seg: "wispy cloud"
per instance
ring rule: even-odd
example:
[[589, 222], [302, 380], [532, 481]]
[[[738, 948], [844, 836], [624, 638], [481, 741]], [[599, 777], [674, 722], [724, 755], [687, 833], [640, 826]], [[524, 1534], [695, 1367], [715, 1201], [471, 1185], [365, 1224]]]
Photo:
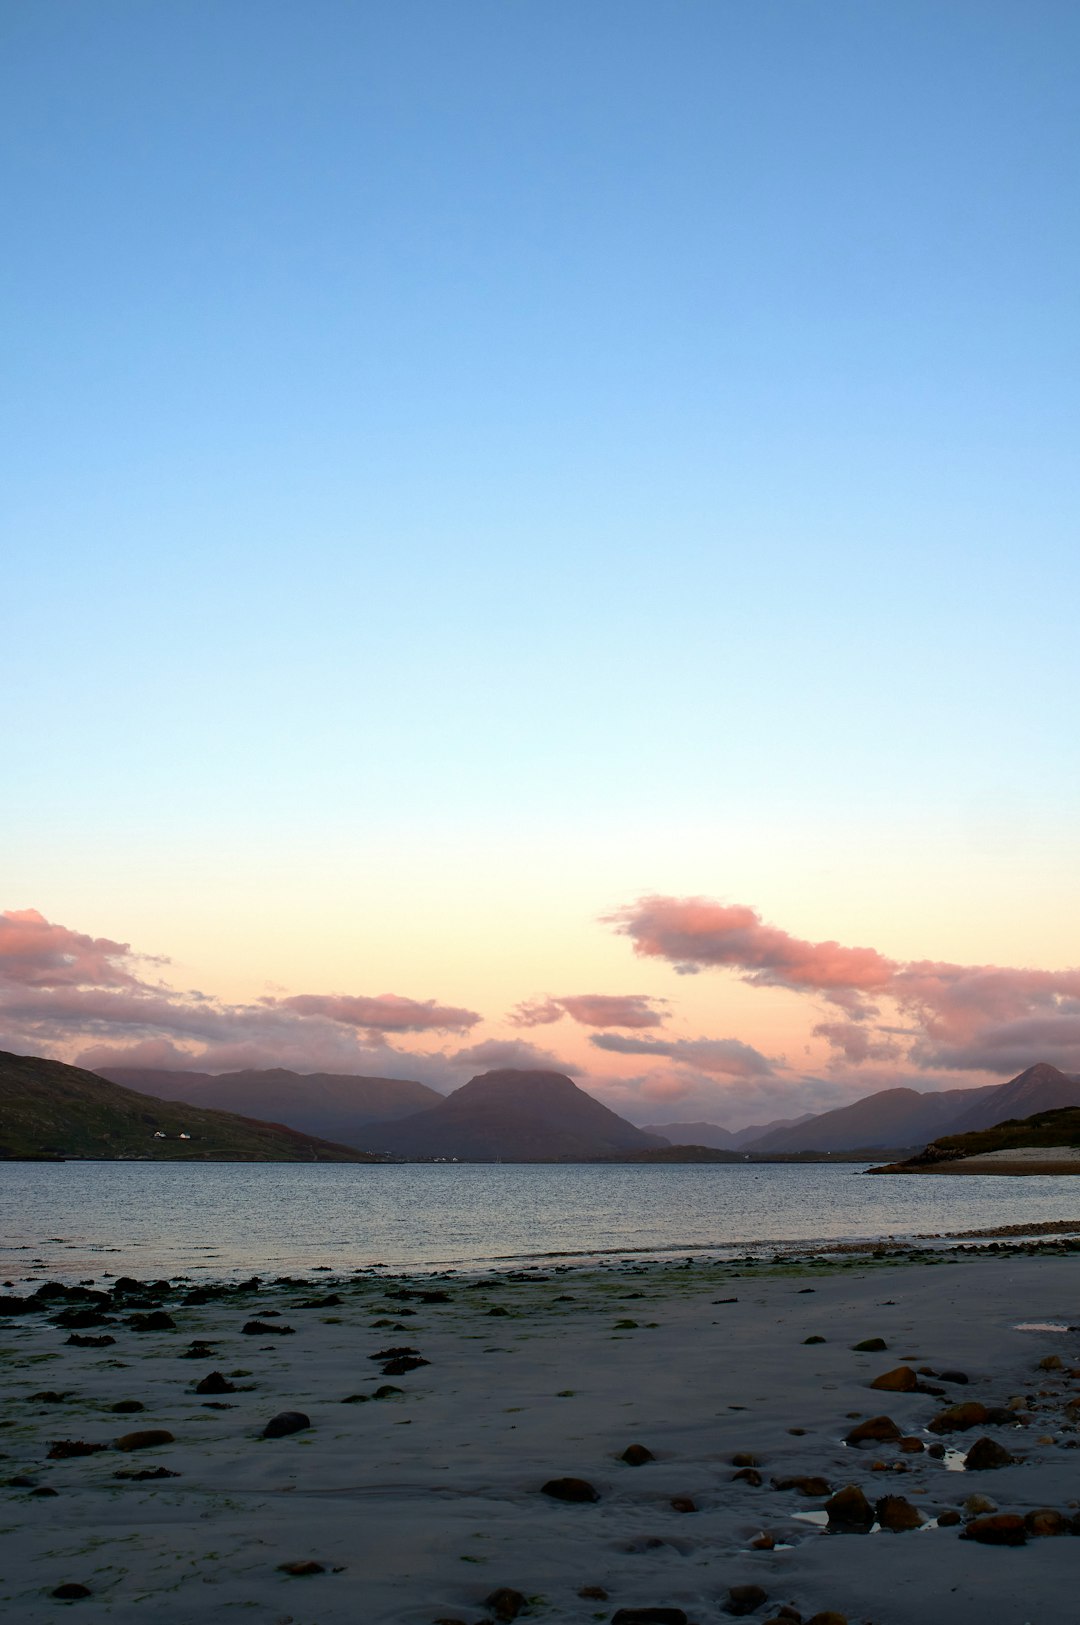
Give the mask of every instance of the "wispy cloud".
[[479, 1014], [462, 1008], [439, 1005], [434, 1000], [420, 1001], [392, 994], [374, 996], [322, 995], [292, 995], [280, 1000], [280, 1005], [301, 1015], [321, 1017], [372, 1033], [391, 1032], [445, 1032], [466, 1031], [482, 1020]]
[[251, 1066], [290, 1066], [300, 1070], [386, 1071], [391, 1075], [414, 1075], [413, 1056], [388, 1042], [393, 1035], [467, 1032], [482, 1019], [474, 1011], [396, 994], [268, 996], [248, 1003], [225, 1002], [193, 990], [179, 991], [146, 974], [166, 962], [135, 953], [127, 944], [90, 936], [49, 921], [33, 909], [0, 914], [0, 1042], [13, 1049], [68, 1056], [85, 1065], [145, 1064], [223, 1070]]
[[761, 1052], [736, 1039], [675, 1039], [626, 1037], [615, 1034], [600, 1034], [590, 1037], [590, 1044], [606, 1051], [622, 1054], [664, 1057], [713, 1077], [730, 1078], [768, 1078], [774, 1075], [773, 1065]]
[[595, 1028], [645, 1029], [660, 1026], [667, 1018], [667, 1012], [658, 1007], [665, 1002], [642, 995], [579, 994], [559, 997], [546, 997], [523, 1002], [515, 1008], [509, 1019], [514, 1025], [527, 1028], [555, 1023], [567, 1016], [582, 1025]]

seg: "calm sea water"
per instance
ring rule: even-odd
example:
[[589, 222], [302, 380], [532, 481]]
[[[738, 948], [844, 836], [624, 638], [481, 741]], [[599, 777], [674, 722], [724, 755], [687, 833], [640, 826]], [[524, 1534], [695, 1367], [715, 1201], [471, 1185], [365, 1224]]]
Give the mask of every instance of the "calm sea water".
[[239, 1277], [253, 1273], [293, 1273], [323, 1265], [339, 1271], [380, 1264], [397, 1269], [486, 1268], [553, 1258], [707, 1252], [722, 1256], [781, 1244], [949, 1234], [985, 1227], [1080, 1218], [1080, 1183], [1066, 1176], [867, 1178], [856, 1165], [553, 1166], [549, 1165], [187, 1165], [70, 1162], [61, 1164], [0, 1163], [0, 1273], [13, 1281], [102, 1275]]

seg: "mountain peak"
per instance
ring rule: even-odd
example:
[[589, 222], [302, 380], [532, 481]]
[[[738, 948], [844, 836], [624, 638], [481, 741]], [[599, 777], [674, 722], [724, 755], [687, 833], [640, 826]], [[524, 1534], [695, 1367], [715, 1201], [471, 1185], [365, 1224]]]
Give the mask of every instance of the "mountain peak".
[[630, 1124], [575, 1084], [569, 1076], [551, 1070], [497, 1069], [475, 1077], [434, 1107], [393, 1124], [382, 1125], [369, 1141], [376, 1148], [410, 1156], [515, 1161], [587, 1160], [620, 1152], [654, 1148], [662, 1142]]

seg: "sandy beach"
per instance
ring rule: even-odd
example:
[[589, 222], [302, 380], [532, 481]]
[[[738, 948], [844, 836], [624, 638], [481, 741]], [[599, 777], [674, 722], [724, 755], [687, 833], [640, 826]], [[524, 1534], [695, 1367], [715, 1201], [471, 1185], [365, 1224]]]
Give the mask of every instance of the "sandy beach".
[[[74, 1299], [1, 1321], [3, 1553], [0, 1598], [10, 1618], [37, 1622], [73, 1606], [86, 1619], [249, 1619], [269, 1625], [427, 1625], [513, 1618], [578, 1622], [618, 1619], [618, 1609], [668, 1608], [699, 1622], [727, 1619], [729, 1605], [759, 1620], [832, 1615], [880, 1625], [976, 1620], [987, 1625], [1048, 1625], [1071, 1617], [1080, 1545], [1036, 1531], [1068, 1527], [1080, 1506], [1076, 1428], [1068, 1407], [1080, 1388], [1080, 1332], [1060, 1329], [1080, 1320], [1070, 1244], [1045, 1241], [1037, 1247], [762, 1263], [619, 1263], [476, 1278], [313, 1278], [236, 1290], [121, 1294], [99, 1325], [57, 1325], [81, 1316]], [[879, 1509], [883, 1497], [903, 1497], [924, 1524], [904, 1531], [847, 1532], [823, 1511], [832, 1494], [853, 1484]], [[989, 1418], [961, 1431], [933, 1431], [930, 1421], [960, 1402], [986, 1407]], [[999, 1468], [964, 1469], [962, 1456], [984, 1436], [1019, 1460]], [[857, 1423], [886, 1415], [902, 1440], [845, 1444]], [[966, 1525], [996, 1512], [1017, 1516], [996, 1535], [1024, 1545], [984, 1545]], [[596, 1500], [559, 1501], [542, 1487], [565, 1477], [587, 1481]], [[904, 1365], [926, 1391], [875, 1391], [873, 1380]], [[263, 1438], [267, 1423], [282, 1412], [301, 1413], [297, 1432]], [[161, 1429], [173, 1439], [119, 1450], [118, 1437]], [[138, 1330], [137, 1317], [161, 1314], [176, 1326]], [[620, 1458], [634, 1445], [652, 1455], [637, 1466]], [[51, 1593], [66, 1585], [89, 1593], [67, 1602]], [[886, 1347], [858, 1353], [853, 1346], [874, 1338]], [[913, 1521], [890, 1502], [885, 1520]]]

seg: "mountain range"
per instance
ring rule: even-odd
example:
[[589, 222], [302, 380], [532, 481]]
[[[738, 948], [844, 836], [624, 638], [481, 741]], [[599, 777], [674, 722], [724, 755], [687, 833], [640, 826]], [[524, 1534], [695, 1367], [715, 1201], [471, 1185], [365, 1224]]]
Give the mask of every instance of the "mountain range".
[[664, 1139], [673, 1144], [701, 1146], [716, 1149], [741, 1150], [770, 1132], [793, 1128], [809, 1120], [814, 1114], [807, 1113], [797, 1117], [774, 1120], [770, 1123], [750, 1125], [740, 1130], [731, 1131], [710, 1122], [680, 1122], [644, 1125], [644, 1132]]
[[[357, 1158], [358, 1153], [410, 1158], [497, 1161], [589, 1160], [643, 1154], [650, 1158], [673, 1142], [733, 1158], [911, 1151], [943, 1136], [976, 1131], [1011, 1119], [1080, 1105], [1080, 1081], [1041, 1061], [1005, 1084], [923, 1094], [909, 1088], [887, 1089], [826, 1113], [734, 1131], [704, 1122], [668, 1123], [640, 1130], [557, 1072], [505, 1070], [483, 1074], [445, 1097], [415, 1080], [326, 1073], [304, 1075], [282, 1069], [213, 1074], [161, 1069], [110, 1068], [101, 1076], [58, 1063], [0, 1056], [0, 1155], [178, 1155]], [[18, 1105], [10, 1087], [14, 1062], [23, 1068], [17, 1080], [25, 1098], [30, 1065], [51, 1070], [38, 1076], [38, 1095]], [[167, 1137], [148, 1152], [131, 1149], [144, 1144], [149, 1112]], [[173, 1143], [182, 1123], [201, 1123], [199, 1139]], [[271, 1136], [255, 1143], [252, 1132]]]
[[82, 1158], [169, 1161], [305, 1161], [368, 1162], [382, 1160], [350, 1147], [331, 1143], [284, 1126], [154, 1098], [121, 1087], [96, 1074], [55, 1061], [0, 1051], [0, 1159]]
[[800, 1152], [918, 1147], [941, 1136], [987, 1128], [1010, 1118], [1065, 1107], [1080, 1106], [1080, 1081], [1041, 1061], [1002, 1085], [923, 1093], [907, 1088], [885, 1090], [811, 1118], [792, 1129], [776, 1130], [743, 1145], [742, 1149], [754, 1155]]
[[368, 1149], [367, 1125], [402, 1118], [439, 1105], [445, 1097], [422, 1083], [412, 1080], [375, 1076], [326, 1073], [300, 1074], [286, 1069], [244, 1070], [215, 1075], [203, 1072], [105, 1066], [98, 1075], [124, 1087], [162, 1099], [178, 1101], [289, 1125], [308, 1134]]

